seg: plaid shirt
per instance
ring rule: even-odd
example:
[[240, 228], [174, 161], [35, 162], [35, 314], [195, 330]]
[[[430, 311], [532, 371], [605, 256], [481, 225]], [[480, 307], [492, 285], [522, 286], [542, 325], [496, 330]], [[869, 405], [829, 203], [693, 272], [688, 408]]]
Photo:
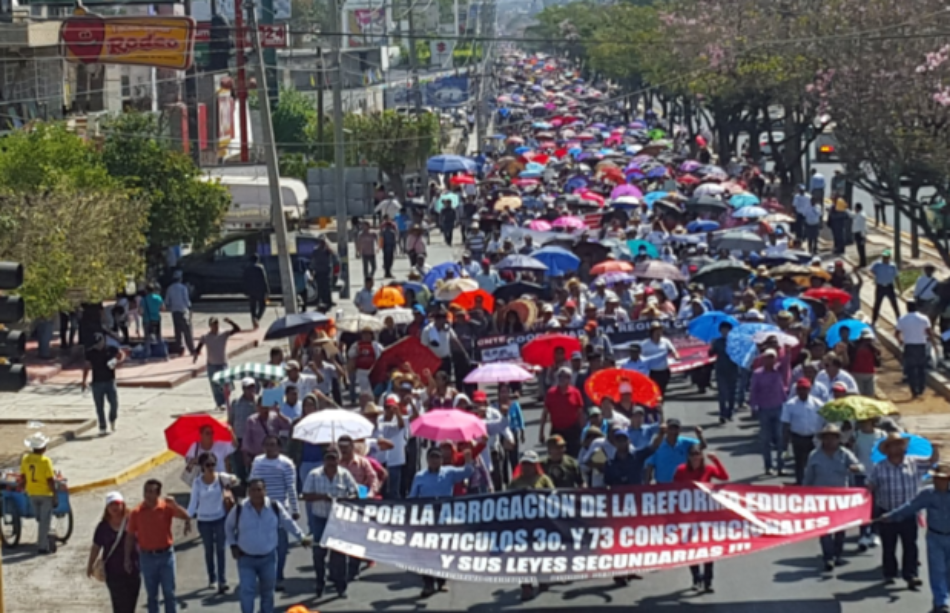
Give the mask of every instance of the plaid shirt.
[[868, 482], [874, 486], [874, 495], [875, 505], [886, 511], [891, 511], [913, 499], [917, 494], [921, 484], [922, 475], [931, 467], [929, 460], [916, 460], [910, 457], [906, 457], [901, 464], [896, 465], [885, 459], [874, 466], [868, 478]]

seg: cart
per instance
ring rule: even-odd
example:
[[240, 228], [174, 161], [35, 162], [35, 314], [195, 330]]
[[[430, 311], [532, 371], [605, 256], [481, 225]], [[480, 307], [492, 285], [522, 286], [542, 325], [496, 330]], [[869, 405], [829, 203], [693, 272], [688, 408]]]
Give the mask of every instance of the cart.
[[[24, 519], [36, 519], [29, 496], [23, 491], [16, 474], [6, 474], [0, 480], [0, 539], [5, 546], [12, 548], [18, 546], [22, 537]], [[68, 490], [65, 481], [58, 480], [56, 484], [57, 505], [54, 509], [51, 520], [50, 535], [64, 545], [72, 535], [74, 524], [74, 518], [70, 503]]]

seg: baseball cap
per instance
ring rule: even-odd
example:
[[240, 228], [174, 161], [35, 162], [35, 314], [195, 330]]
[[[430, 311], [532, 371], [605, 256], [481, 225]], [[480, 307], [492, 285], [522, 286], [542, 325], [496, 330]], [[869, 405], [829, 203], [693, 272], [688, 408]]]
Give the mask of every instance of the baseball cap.
[[798, 379], [796, 383], [796, 387], [801, 387], [807, 389], [812, 389], [812, 381], [805, 377], [801, 377], [803, 378]]
[[288, 360], [285, 364], [285, 369], [288, 370], [294, 369], [296, 370], [300, 370], [301, 368], [300, 364], [298, 361], [294, 360]]
[[767, 349], [767, 350], [763, 352], [763, 357], [767, 357], [769, 356], [773, 357], [777, 357], [777, 352], [773, 349]]
[[537, 453], [531, 449], [527, 451], [523, 452], [520, 458], [519, 463], [539, 463], [540, 459]]
[[568, 367], [562, 367], [558, 370], [557, 375], [558, 377], [563, 376], [567, 376], [569, 377], [573, 375], [572, 370]]
[[399, 397], [394, 394], [387, 394], [384, 400], [384, 406], [399, 405]]
[[413, 389], [413, 384], [409, 381], [404, 381], [399, 384], [399, 389], [403, 390], [410, 391]]
[[841, 391], [846, 392], [847, 390], [847, 386], [842, 382], [837, 382], [832, 385], [832, 390], [835, 391]]
[[551, 435], [546, 441], [546, 446], [565, 446], [566, 442], [563, 436], [559, 435]]
[[636, 405], [632, 410], [632, 414], [645, 414], [645, 410], [642, 406]]
[[597, 415], [602, 415], [602, 410], [598, 407], [591, 407], [588, 412], [588, 416], [591, 417]]
[[890, 257], [892, 254], [891, 250], [887, 249], [889, 250], [884, 250], [881, 255], [883, 256], [881, 257]]
[[670, 427], [681, 427], [681, 424], [682, 425], [680, 420], [675, 418], [671, 418], [666, 421], [667, 426]]
[[571, 359], [574, 360], [582, 360], [583, 356], [581, 352], [580, 351], [576, 351], [571, 354]]
[[488, 398], [486, 392], [480, 390], [476, 390], [472, 395], [472, 401], [477, 403], [480, 402], [487, 402]]
[[252, 387], [256, 387], [256, 382], [254, 378], [250, 377], [246, 377], [241, 380], [241, 384], [242, 388]]
[[119, 491], [113, 491], [106, 494], [105, 499], [105, 504], [107, 505], [115, 503], [124, 503], [124, 497]]
[[427, 457], [431, 457], [435, 456], [442, 457], [442, 453], [438, 447], [431, 447], [427, 453]]

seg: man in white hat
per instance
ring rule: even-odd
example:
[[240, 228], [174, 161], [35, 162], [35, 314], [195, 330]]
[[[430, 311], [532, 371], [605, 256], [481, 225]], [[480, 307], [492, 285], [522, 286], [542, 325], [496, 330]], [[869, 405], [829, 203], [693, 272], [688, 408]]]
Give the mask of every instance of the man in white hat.
[[31, 450], [22, 456], [20, 467], [20, 479], [25, 492], [30, 498], [38, 524], [38, 552], [42, 554], [50, 553], [49, 540], [49, 533], [52, 513], [56, 505], [55, 473], [51, 459], [45, 455], [49, 440], [47, 436], [37, 432], [23, 442]]

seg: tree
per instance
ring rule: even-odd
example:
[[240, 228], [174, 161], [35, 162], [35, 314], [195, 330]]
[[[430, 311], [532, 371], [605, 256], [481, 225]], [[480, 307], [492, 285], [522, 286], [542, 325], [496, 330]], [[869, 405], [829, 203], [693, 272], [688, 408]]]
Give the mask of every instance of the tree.
[[292, 88], [285, 88], [281, 90], [279, 100], [272, 116], [275, 137], [278, 149], [282, 153], [301, 153], [307, 150], [307, 131], [316, 124], [318, 119], [316, 107], [312, 98]]
[[0, 140], [0, 190], [11, 192], [25, 192], [34, 193], [58, 187], [67, 187], [78, 190], [103, 188], [119, 185], [110, 176], [97, 150], [61, 123], [38, 123], [30, 130], [17, 130]]
[[189, 244], [198, 248], [219, 235], [221, 221], [231, 202], [229, 192], [221, 184], [200, 180], [201, 172], [188, 155], [170, 149], [164, 139], [158, 121], [154, 116], [145, 114], [123, 114], [110, 119], [102, 126], [106, 135], [102, 147], [102, 160], [109, 173], [118, 180], [135, 195], [145, 201], [148, 211], [148, 222], [146, 232], [148, 261], [153, 264], [162, 264], [165, 248], [181, 244]]

